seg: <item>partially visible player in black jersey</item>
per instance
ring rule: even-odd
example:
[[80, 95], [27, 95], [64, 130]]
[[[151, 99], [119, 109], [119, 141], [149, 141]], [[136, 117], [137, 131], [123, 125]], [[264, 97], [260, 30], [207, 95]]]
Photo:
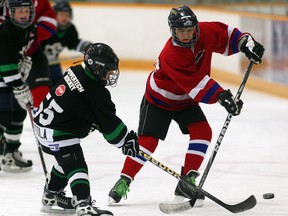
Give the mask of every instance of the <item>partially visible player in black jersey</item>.
[[[4, 22], [0, 26], [0, 139], [4, 147], [2, 162], [2, 169], [8, 171], [26, 171], [31, 170], [32, 165], [32, 161], [23, 159], [22, 155], [18, 150], [19, 146], [21, 145], [20, 138], [23, 128], [23, 122], [26, 116], [26, 112], [25, 108], [28, 103], [32, 104], [32, 97], [29, 89], [25, 83], [25, 79], [27, 78], [27, 73], [23, 74], [22, 71], [27, 72], [23, 66], [22, 62], [26, 59], [23, 54], [27, 46], [29, 39], [29, 28], [34, 20], [35, 10], [32, 0], [8, 0], [8, 7], [10, 18], [6, 18]], [[9, 130], [9, 129], [16, 131], [12, 135]], [[8, 141], [10, 144], [6, 145]]]
[[57, 1], [53, 6], [53, 8], [56, 13], [57, 27], [56, 34], [41, 43], [44, 51], [48, 59], [50, 66], [49, 65], [51, 75], [52, 85], [53, 85], [63, 76], [62, 71], [58, 56], [63, 49], [67, 48], [70, 50], [74, 50], [79, 51], [84, 53], [85, 49], [92, 43], [88, 41], [80, 39], [77, 30], [75, 26], [71, 21], [72, 21], [73, 14], [72, 9], [68, 1]]
[[0, 0], [0, 23], [4, 22], [6, 13], [5, 6], [4, 8], [5, 4], [5, 0]]
[[[116, 108], [111, 99], [110, 91], [105, 86], [115, 86], [117, 83], [119, 72], [118, 68], [119, 60], [112, 48], [105, 44], [101, 43], [90, 44], [84, 55], [84, 63], [68, 68], [61, 79], [51, 89], [49, 93], [40, 105], [34, 119], [35, 131], [44, 152], [55, 156], [56, 162], [50, 173], [50, 179], [47, 181], [42, 199], [42, 207], [41, 211], [50, 213], [59, 210], [59, 206], [64, 211], [76, 211], [77, 216], [87, 215], [88, 216], [113, 215], [110, 211], [102, 210], [92, 206], [92, 199], [90, 195], [90, 185], [87, 166], [80, 143], [80, 139], [86, 137], [90, 133], [96, 129], [103, 135], [107, 142], [117, 147], [122, 149], [123, 154], [134, 157], [138, 154], [139, 148], [137, 134], [133, 131], [128, 131], [127, 127], [123, 122], [116, 114]], [[73, 198], [64, 197], [63, 191], [69, 182]], [[53, 207], [57, 206], [57, 210]]]

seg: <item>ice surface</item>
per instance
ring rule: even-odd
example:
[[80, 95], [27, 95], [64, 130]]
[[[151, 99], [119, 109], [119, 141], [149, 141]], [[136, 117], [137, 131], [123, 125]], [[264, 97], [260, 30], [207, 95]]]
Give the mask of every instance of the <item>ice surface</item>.
[[[230, 204], [238, 203], [252, 194], [256, 196], [258, 203], [252, 210], [242, 213], [238, 213], [239, 216], [281, 216], [288, 215], [288, 100], [270, 96], [245, 88], [242, 96], [244, 107], [240, 116], [233, 117], [203, 188], [223, 201]], [[159, 203], [171, 198], [178, 180], [148, 162], [137, 176], [131, 187], [131, 191], [128, 195], [128, 199], [113, 207], [106, 206], [108, 192], [118, 179], [125, 157], [121, 154], [121, 150], [115, 148], [107, 143], [99, 132], [94, 132], [82, 141], [82, 145], [89, 168], [91, 185], [91, 193], [96, 202], [96, 206], [110, 210], [117, 216], [155, 216], [166, 215], [159, 210]], [[32, 171], [27, 173], [8, 173], [0, 170], [0, 216], [37, 216], [46, 214], [40, 212], [42, 192], [45, 180], [30, 122], [28, 117], [25, 122], [25, 129], [21, 140], [23, 144], [20, 149], [24, 153], [24, 157], [33, 160], [34, 164]], [[111, 89], [112, 97], [116, 105], [118, 114], [130, 129], [137, 130], [139, 105], [144, 91], [147, 73], [126, 71], [121, 73], [117, 87]], [[188, 142], [188, 136], [182, 135], [176, 124], [172, 123], [166, 140], [160, 144], [153, 157], [176, 171], [180, 172]], [[213, 105], [201, 105], [213, 130], [213, 139], [201, 168], [199, 172], [203, 172], [227, 115], [226, 111], [218, 104]], [[187, 215], [208, 216], [227, 216], [233, 214], [208, 199], [204, 202], [204, 207], [177, 214], [181, 216]], [[54, 158], [44, 154], [48, 171], [54, 163]], [[275, 193], [275, 198], [270, 200], [263, 200], [262, 195], [269, 192]], [[235, 95], [238, 87], [220, 83], [225, 88], [230, 88]], [[67, 194], [71, 195], [68, 187]]]

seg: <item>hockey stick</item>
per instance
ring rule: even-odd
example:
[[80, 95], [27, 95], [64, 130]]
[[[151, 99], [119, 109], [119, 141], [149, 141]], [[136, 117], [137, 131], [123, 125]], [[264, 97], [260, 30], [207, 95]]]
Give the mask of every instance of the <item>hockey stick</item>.
[[[214, 160], [216, 156], [228, 127], [230, 123], [232, 118], [232, 114], [229, 113], [226, 119], [219, 135], [212, 153], [208, 162], [205, 169], [198, 186], [200, 188], [202, 188], [207, 177]], [[194, 205], [196, 200], [195, 198], [188, 201], [184, 202], [180, 204], [163, 204], [162, 208], [167, 209], [167, 213], [169, 210], [169, 213], [185, 211], [191, 209]], [[235, 97], [235, 101], [239, 100], [247, 81], [251, 71], [254, 64], [251, 60], [250, 62], [243, 77], [242, 81], [237, 92]], [[196, 197], [198, 193], [196, 193], [194, 197]]]
[[64, 58], [60, 58], [50, 61], [49, 62], [49, 66], [53, 66], [54, 65], [63, 63], [74, 60], [77, 60], [84, 57], [80, 55], [74, 55], [76, 56], [72, 56]]
[[[211, 194], [204, 190], [198, 186], [192, 184], [184, 177], [186, 176], [181, 176], [176, 172], [170, 168], [155, 159], [149, 155], [140, 150], [138, 154], [159, 168], [163, 170], [167, 173], [171, 175], [181, 181], [187, 184], [187, 185], [191, 190], [199, 192], [213, 201], [224, 208], [233, 213], [237, 213], [242, 212], [248, 210], [252, 208], [256, 205], [256, 200], [254, 196], [252, 194], [250, 197], [243, 201], [239, 203], [233, 205], [227, 204], [217, 198]], [[187, 210], [191, 208], [190, 203], [189, 204], [185, 206], [181, 206], [181, 211], [188, 207], [188, 209]], [[166, 213], [170, 213], [168, 212], [163, 212]]]
[[[198, 187], [202, 187], [203, 186], [211, 167], [219, 149], [225, 134], [230, 123], [232, 118], [232, 114], [229, 113], [227, 116], [223, 126], [221, 130], [219, 135], [212, 153], [208, 162], [205, 169], [200, 181]], [[243, 77], [242, 81], [237, 92], [235, 97], [235, 101], [238, 101], [243, 91], [249, 76], [251, 71], [254, 64], [251, 60], [250, 62]]]
[[47, 176], [47, 170], [46, 165], [43, 154], [42, 150], [41, 145], [39, 142], [35, 133], [34, 125], [33, 120], [33, 118], [31, 106], [30, 104], [27, 104], [26, 107], [29, 114], [29, 116], [33, 132], [34, 136], [37, 146], [38, 151], [40, 158], [41, 162], [45, 177]]

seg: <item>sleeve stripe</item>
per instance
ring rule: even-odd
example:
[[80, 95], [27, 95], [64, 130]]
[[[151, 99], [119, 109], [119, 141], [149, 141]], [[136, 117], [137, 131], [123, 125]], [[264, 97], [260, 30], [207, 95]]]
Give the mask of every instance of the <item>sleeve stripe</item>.
[[105, 139], [109, 142], [109, 141], [113, 140], [119, 136], [119, 135], [124, 128], [126, 127], [122, 121], [113, 132], [109, 134], [104, 134]]
[[231, 36], [233, 32], [234, 28], [233, 28], [230, 26], [229, 25], [227, 30], [228, 36], [228, 38], [229, 42], [228, 42], [224, 53], [223, 54], [223, 55], [228, 56], [230, 47], [230, 42]]
[[201, 101], [201, 102], [205, 103], [209, 103], [209, 102], [211, 98], [214, 94], [219, 88], [220, 87], [218, 83], [215, 82], [211, 88], [210, 88]]
[[231, 45], [232, 52], [235, 53], [239, 52], [238, 47], [238, 39], [241, 34], [241, 33], [238, 29], [236, 30], [235, 31], [232, 38]]
[[241, 34], [241, 33], [238, 29], [234, 28], [233, 28], [230, 26], [229, 25], [227, 30], [228, 34], [228, 37], [229, 41], [227, 45], [224, 53], [222, 54], [226, 56], [239, 52], [238, 47], [238, 39]]
[[7, 65], [4, 65], [0, 66], [0, 72], [5, 72], [14, 70], [18, 70], [18, 64], [11, 64]]
[[56, 33], [56, 30], [55, 32], [54, 28], [49, 27], [48, 25], [44, 25], [43, 23], [42, 23], [37, 26], [40, 26], [46, 30], [52, 35]]
[[46, 22], [51, 24], [56, 27], [57, 27], [57, 23], [56, 19], [45, 16], [41, 16], [37, 21], [37, 24], [38, 22], [40, 26], [40, 22]]
[[209, 82], [210, 78], [207, 74], [198, 84], [198, 85], [189, 92], [189, 96], [193, 99], [195, 99], [195, 98], [201, 90], [205, 87], [208, 82]]

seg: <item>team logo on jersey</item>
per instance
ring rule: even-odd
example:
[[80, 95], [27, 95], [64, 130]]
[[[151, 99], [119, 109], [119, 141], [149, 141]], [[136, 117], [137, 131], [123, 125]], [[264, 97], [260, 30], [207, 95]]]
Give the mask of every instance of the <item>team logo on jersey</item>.
[[61, 84], [63, 85], [59, 85], [56, 89], [55, 92], [56, 96], [62, 96], [64, 94], [66, 89], [65, 85]]
[[196, 54], [195, 58], [195, 62], [198, 63], [200, 59], [204, 56], [205, 49], [200, 51]]
[[82, 85], [75, 74], [74, 73], [71, 69], [72, 68], [68, 68], [65, 73], [68, 74], [64, 76], [64, 79], [68, 86], [71, 90], [72, 92], [75, 89], [77, 89], [79, 93], [84, 91], [84, 89]]

